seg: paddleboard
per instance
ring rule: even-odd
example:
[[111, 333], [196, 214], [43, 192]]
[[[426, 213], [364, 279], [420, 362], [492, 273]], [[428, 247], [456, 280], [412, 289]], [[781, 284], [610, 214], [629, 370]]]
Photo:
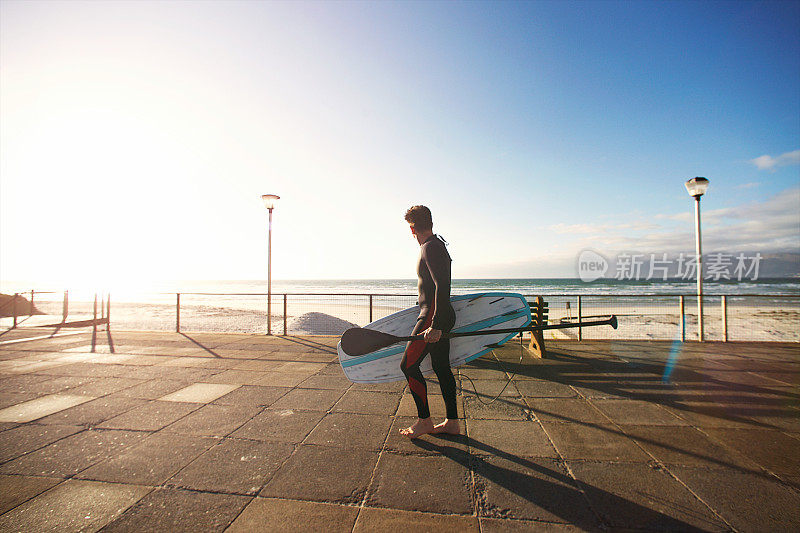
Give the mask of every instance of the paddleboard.
[[[528, 326], [531, 321], [530, 309], [526, 299], [521, 294], [500, 292], [487, 292], [450, 297], [456, 316], [453, 332], [461, 332], [522, 327]], [[400, 368], [406, 343], [400, 343], [360, 356], [352, 357], [344, 353], [340, 341], [337, 347], [339, 361], [347, 378], [354, 383], [377, 383], [397, 381], [406, 379]], [[480, 357], [514, 337], [517, 333], [506, 333], [452, 338], [450, 342], [450, 365], [455, 367]], [[411, 334], [420, 312], [419, 306], [414, 306], [372, 322], [364, 327], [398, 336], [407, 336]], [[420, 367], [423, 374], [432, 374], [431, 357], [425, 356]]]

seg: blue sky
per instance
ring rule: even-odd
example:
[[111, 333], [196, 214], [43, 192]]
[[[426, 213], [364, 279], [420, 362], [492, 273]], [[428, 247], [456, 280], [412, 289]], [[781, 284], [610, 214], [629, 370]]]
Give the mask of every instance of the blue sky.
[[266, 270], [266, 214], [258, 198], [264, 193], [280, 194], [272, 245], [275, 278], [412, 278], [416, 248], [401, 217], [408, 206], [423, 202], [434, 211], [435, 230], [450, 240], [454, 277], [575, 276], [575, 257], [586, 247], [611, 255], [624, 251], [651, 253], [693, 251], [692, 202], [682, 184], [690, 176], [708, 176], [712, 185], [704, 200], [704, 250], [800, 252], [800, 2], [290, 2], [2, 2], [0, 11], [0, 278], [48, 282], [126, 284], [133, 280], [261, 278]]

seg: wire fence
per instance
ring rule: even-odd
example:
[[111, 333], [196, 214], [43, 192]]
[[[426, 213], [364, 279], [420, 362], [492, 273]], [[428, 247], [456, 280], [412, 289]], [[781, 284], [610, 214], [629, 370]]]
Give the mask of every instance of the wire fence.
[[[122, 330], [149, 330], [195, 332], [218, 332], [272, 334], [338, 335], [350, 327], [364, 325], [416, 304], [416, 294], [354, 294], [290, 293], [272, 294], [268, 305], [266, 293], [153, 293], [136, 301], [114, 301], [106, 294], [77, 298], [66, 292], [28, 292], [15, 294], [13, 301], [0, 302], [0, 326], [5, 328], [60, 325], [64, 327], [94, 325], [110, 322], [110, 326]], [[610, 295], [542, 295], [549, 308], [549, 324], [591, 319], [612, 314], [618, 316], [619, 328], [595, 327], [549, 330], [544, 332], [545, 339], [698, 340], [697, 297], [693, 295], [626, 294]], [[800, 295], [712, 295], [703, 297], [703, 323], [704, 341], [767, 341], [800, 342]], [[530, 302], [538, 295], [525, 295]]]

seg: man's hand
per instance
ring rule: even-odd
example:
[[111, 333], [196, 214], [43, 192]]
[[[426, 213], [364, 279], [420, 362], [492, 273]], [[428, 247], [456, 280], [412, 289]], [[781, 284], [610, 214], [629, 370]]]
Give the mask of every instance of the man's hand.
[[426, 343], [433, 343], [438, 342], [441, 338], [442, 334], [442, 330], [433, 329], [432, 327], [425, 330], [424, 334], [424, 339]]

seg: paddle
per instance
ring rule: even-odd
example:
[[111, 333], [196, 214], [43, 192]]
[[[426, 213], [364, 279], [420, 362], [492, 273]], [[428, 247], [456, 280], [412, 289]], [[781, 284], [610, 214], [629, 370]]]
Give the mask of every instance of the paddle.
[[[350, 328], [344, 332], [341, 338], [342, 349], [348, 356], [360, 356], [397, 343], [407, 341], [421, 340], [425, 337], [421, 334], [413, 336], [397, 336], [375, 330], [364, 328]], [[600, 320], [537, 326], [530, 326], [514, 328], [484, 330], [464, 332], [447, 332], [442, 334], [442, 338], [447, 338], [524, 332], [525, 331], [537, 331], [553, 329], [561, 329], [605, 325], [611, 325], [615, 330], [617, 326], [617, 319], [615, 315], [611, 315], [608, 319]]]

